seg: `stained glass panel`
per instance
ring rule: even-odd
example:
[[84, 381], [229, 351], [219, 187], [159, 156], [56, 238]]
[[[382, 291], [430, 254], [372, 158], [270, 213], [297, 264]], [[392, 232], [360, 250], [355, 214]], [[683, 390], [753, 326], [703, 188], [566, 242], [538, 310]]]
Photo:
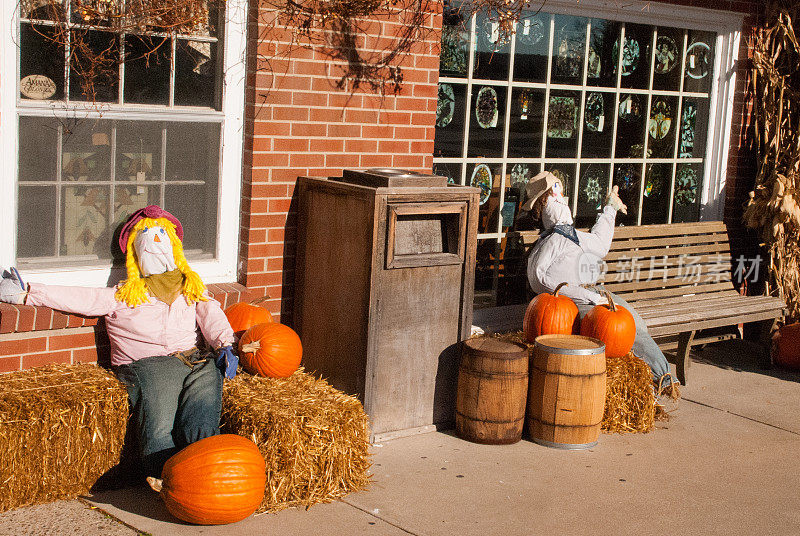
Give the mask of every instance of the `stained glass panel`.
[[545, 89], [513, 88], [512, 93], [512, 106], [510, 118], [508, 146], [508, 156], [526, 158], [537, 157], [541, 155], [542, 132], [544, 120]]
[[646, 166], [642, 206], [642, 213], [641, 224], [654, 224], [667, 223], [669, 215], [669, 206], [670, 188], [673, 164], [649, 164]]
[[489, 86], [475, 85], [472, 89], [471, 107], [468, 146], [468, 157], [502, 157], [504, 132], [507, 88], [500, 86]]

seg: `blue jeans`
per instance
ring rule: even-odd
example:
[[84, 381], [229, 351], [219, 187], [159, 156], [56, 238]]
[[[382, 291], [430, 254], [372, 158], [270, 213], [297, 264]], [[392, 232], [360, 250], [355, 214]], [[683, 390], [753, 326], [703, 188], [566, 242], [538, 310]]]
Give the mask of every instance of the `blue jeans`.
[[162, 467], [168, 458], [185, 446], [201, 439], [218, 434], [222, 399], [222, 374], [216, 366], [213, 356], [198, 352], [187, 358], [193, 365], [187, 364], [177, 356], [157, 356], [145, 358], [129, 364], [115, 367], [114, 372], [127, 388], [131, 413], [131, 421], [138, 443], [138, 450], [146, 475], [160, 477]]
[[[632, 314], [635, 321], [636, 330], [636, 334], [632, 349], [633, 354], [643, 360], [650, 368], [652, 373], [653, 381], [658, 382], [663, 375], [670, 372], [670, 368], [666, 358], [663, 353], [649, 333], [645, 322], [632, 306], [623, 299], [612, 293], [610, 293], [615, 304], [623, 306]], [[579, 315], [581, 319], [595, 306], [591, 304], [577, 304]], [[670, 376], [663, 381], [665, 386], [671, 384]]]

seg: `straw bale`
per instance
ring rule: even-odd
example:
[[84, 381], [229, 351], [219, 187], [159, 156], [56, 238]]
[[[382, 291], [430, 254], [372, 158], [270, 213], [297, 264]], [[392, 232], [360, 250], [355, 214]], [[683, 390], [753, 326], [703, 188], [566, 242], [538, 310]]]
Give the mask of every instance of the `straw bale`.
[[[620, 358], [606, 358], [607, 370], [607, 380], [605, 410], [600, 430], [609, 433], [629, 433], [633, 432], [644, 433], [652, 431], [656, 411], [656, 407], [650, 369], [645, 362], [630, 353]], [[532, 350], [533, 345], [526, 342], [523, 331], [506, 333], [496, 333], [489, 336], [526, 344]]]
[[655, 416], [655, 400], [652, 381], [652, 374], [648, 365], [632, 353], [619, 358], [613, 358], [607, 357], [607, 384], [605, 410], [601, 428], [604, 432], [630, 433], [632, 432], [645, 433], [652, 430]]
[[0, 512], [22, 506], [38, 504], [63, 499], [72, 499], [87, 493], [99, 477], [120, 461], [128, 414], [128, 396], [125, 388], [110, 372], [91, 364], [53, 365], [0, 375]]
[[365, 489], [369, 483], [369, 449], [367, 417], [360, 402], [355, 398], [336, 390], [325, 381], [304, 372], [302, 368], [288, 378], [276, 379], [254, 376], [240, 372], [235, 379], [225, 383], [223, 400], [222, 427], [224, 432], [238, 434], [252, 439], [258, 446], [266, 462], [267, 482], [264, 501], [257, 511], [275, 512], [291, 506], [309, 507], [315, 503], [330, 502], [351, 492]]

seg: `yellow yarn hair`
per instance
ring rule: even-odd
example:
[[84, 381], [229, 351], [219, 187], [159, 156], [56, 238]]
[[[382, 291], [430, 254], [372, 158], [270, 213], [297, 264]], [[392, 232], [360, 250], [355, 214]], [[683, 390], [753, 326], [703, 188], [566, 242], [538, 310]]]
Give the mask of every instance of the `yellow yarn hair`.
[[175, 231], [176, 226], [166, 218], [143, 218], [134, 225], [128, 237], [126, 252], [126, 264], [127, 279], [122, 282], [115, 295], [116, 299], [132, 307], [149, 302], [146, 284], [140, 273], [134, 245], [134, 240], [139, 231], [146, 227], [159, 226], [165, 229], [172, 245], [174, 258], [177, 267], [184, 276], [182, 292], [188, 304], [209, 299], [204, 296], [206, 288], [198, 274], [190, 268], [184, 254], [182, 244]]

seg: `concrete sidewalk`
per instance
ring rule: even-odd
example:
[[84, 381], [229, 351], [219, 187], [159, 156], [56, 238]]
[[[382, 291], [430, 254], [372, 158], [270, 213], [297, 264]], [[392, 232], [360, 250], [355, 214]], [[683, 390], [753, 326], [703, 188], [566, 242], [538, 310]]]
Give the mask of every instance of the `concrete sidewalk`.
[[[649, 434], [603, 435], [593, 450], [569, 452], [545, 448], [525, 440], [510, 446], [484, 446], [463, 441], [449, 433], [433, 433], [394, 440], [374, 447], [374, 483], [369, 491], [349, 495], [334, 503], [252, 517], [235, 524], [218, 527], [199, 527], [182, 524], [170, 516], [156, 494], [143, 487], [99, 494], [91, 498], [92, 503], [121, 522], [118, 530], [162, 535], [271, 534], [283, 536], [321, 534], [328, 536], [364, 534], [385, 535], [525, 535], [530, 534], [661, 535], [682, 534], [718, 535], [800, 535], [800, 374], [757, 370], [752, 347], [740, 341], [730, 341], [707, 348], [689, 370], [689, 382], [673, 419]], [[89, 523], [98, 512], [86, 509], [85, 526], [65, 527], [64, 534], [100, 534]], [[0, 516], [0, 534], [18, 534], [6, 519], [33, 509], [23, 509]], [[78, 501], [64, 503], [74, 508]]]

